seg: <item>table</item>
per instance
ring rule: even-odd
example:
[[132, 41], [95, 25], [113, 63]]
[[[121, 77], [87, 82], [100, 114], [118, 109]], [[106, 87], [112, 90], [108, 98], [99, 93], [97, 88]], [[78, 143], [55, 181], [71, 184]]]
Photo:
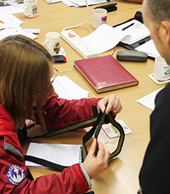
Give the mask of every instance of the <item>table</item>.
[[[96, 194], [129, 194], [136, 193], [139, 187], [138, 178], [139, 171], [142, 163], [143, 158], [149, 139], [149, 117], [152, 111], [137, 103], [136, 100], [158, 89], [164, 85], [156, 85], [148, 76], [149, 74], [153, 72], [154, 64], [153, 60], [148, 59], [146, 63], [122, 62], [120, 63], [139, 80], [139, 85], [137, 86], [127, 88], [101, 94], [96, 94], [94, 90], [90, 86], [78, 72], [74, 70], [73, 66], [75, 60], [82, 59], [82, 57], [62, 39], [60, 40], [61, 45], [65, 50], [67, 59], [67, 63], [63, 64], [53, 64], [60, 72], [60, 76], [65, 75], [67, 76], [82, 87], [90, 92], [90, 97], [102, 97], [114, 93], [119, 96], [124, 108], [118, 116], [117, 114], [117, 119], [122, 119], [128, 126], [132, 130], [132, 134], [126, 135], [125, 142], [122, 151], [118, 157], [110, 163], [108, 169], [92, 180], [93, 190]], [[38, 0], [38, 11], [39, 15], [37, 18], [31, 19], [25, 18], [22, 13], [14, 14], [25, 23], [21, 26], [24, 28], [38, 28], [42, 31], [36, 41], [42, 43], [45, 39], [45, 35], [47, 32], [54, 31], [61, 32], [66, 27], [79, 24], [86, 20], [91, 16], [91, 12], [85, 7], [78, 8], [74, 7], [69, 7], [63, 3], [58, 3], [49, 5], [42, 0]], [[107, 24], [112, 26], [131, 18], [137, 11], [141, 11], [141, 4], [128, 3], [122, 0], [116, 0], [117, 4], [118, 10], [113, 12], [108, 13], [108, 17]], [[78, 130], [47, 139], [39, 139], [35, 141], [37, 142], [52, 143], [81, 144], [81, 139], [85, 133], [85, 131], [79, 128]], [[92, 26], [92, 20], [83, 25], [74, 29], [73, 30], [81, 37], [90, 34], [94, 29]], [[30, 169], [33, 176], [36, 178], [43, 175], [51, 173], [55, 173], [55, 171], [46, 169]], [[115, 139], [108, 140], [106, 135], [103, 131], [100, 136], [104, 144], [108, 144], [115, 143]], [[28, 146], [28, 141], [23, 147], [24, 153], [25, 153]], [[105, 55], [113, 53], [113, 49], [100, 55]], [[125, 49], [117, 46], [114, 56], [115, 56], [117, 51]], [[92, 9], [96, 6], [89, 6]]]

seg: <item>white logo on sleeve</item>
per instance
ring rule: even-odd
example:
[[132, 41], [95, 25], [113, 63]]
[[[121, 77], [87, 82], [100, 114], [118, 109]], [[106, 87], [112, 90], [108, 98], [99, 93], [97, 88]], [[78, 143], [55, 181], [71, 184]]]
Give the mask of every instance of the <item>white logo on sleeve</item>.
[[14, 185], [18, 185], [25, 177], [25, 173], [23, 169], [16, 165], [11, 165], [9, 169], [8, 168], [7, 176], [8, 180]]

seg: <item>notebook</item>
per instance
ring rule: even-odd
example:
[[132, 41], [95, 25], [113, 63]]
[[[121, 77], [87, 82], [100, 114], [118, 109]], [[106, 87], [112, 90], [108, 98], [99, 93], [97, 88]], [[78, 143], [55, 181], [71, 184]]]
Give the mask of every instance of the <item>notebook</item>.
[[[31, 142], [29, 145], [26, 155], [33, 156], [38, 158], [47, 160], [47, 161], [55, 163], [61, 165], [66, 166], [70, 166], [77, 163], [81, 163], [82, 161], [81, 153], [82, 147], [82, 145], [63, 144], [51, 144], [39, 143], [35, 143]], [[45, 167], [36, 163], [28, 161], [25, 162], [25, 163], [27, 167], [32, 168], [45, 168]]]
[[74, 67], [80, 72], [80, 74], [84, 77], [97, 93], [101, 93], [119, 89], [127, 87], [134, 86], [139, 84], [139, 81], [129, 72], [111, 55], [108, 55], [99, 57], [92, 58], [79, 60], [75, 61]]

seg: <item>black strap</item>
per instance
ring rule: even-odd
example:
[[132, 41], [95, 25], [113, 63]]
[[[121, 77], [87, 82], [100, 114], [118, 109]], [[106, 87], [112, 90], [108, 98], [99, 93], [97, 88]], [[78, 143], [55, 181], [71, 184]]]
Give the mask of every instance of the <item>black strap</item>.
[[24, 158], [25, 160], [39, 164], [43, 166], [50, 167], [48, 168], [54, 169], [59, 171], [63, 171], [64, 169], [68, 167], [69, 166], [64, 166], [51, 162], [44, 159], [28, 155], [25, 155]]
[[[120, 135], [117, 147], [110, 155], [109, 161], [110, 160], [117, 156], [120, 152], [122, 148], [124, 141], [125, 136], [124, 131], [121, 125], [117, 122], [115, 120], [111, 112], [107, 115], [106, 114], [101, 112], [99, 115], [95, 125], [93, 126], [91, 130], [86, 133], [83, 138], [82, 155], [82, 160], [84, 161], [88, 153], [87, 150], [86, 145], [85, 145], [87, 142], [93, 135], [94, 134], [94, 138], [98, 139], [97, 138], [102, 127], [102, 125], [105, 119], [105, 117], [107, 117], [109, 121], [113, 126], [117, 128], [120, 134]], [[98, 145], [97, 145], [95, 153], [95, 155], [97, 155], [98, 149]], [[95, 134], [93, 133], [95, 132]]]
[[18, 129], [17, 131], [19, 140], [21, 145], [22, 145], [27, 138], [27, 128], [25, 124], [23, 128], [24, 129]]
[[[124, 133], [123, 129], [120, 124], [116, 122], [111, 112], [107, 115], [105, 113], [100, 112], [99, 116], [94, 118], [90, 121], [89, 119], [88, 122], [89, 124], [95, 121], [96, 119], [96, 121], [93, 127], [83, 136], [82, 149], [82, 161], [84, 161], [88, 153], [86, 146], [87, 141], [94, 135], [94, 139], [95, 137], [97, 139], [101, 129], [103, 123], [106, 117], [112, 125], [116, 127], [120, 133], [120, 135], [117, 147], [115, 151], [110, 154], [110, 156], [109, 160], [110, 160], [119, 154], [122, 148], [125, 136]], [[32, 156], [24, 156], [25, 160], [37, 163], [41, 165], [46, 166], [53, 169], [60, 171], [61, 171], [68, 166], [64, 166], [53, 163], [43, 159]], [[84, 122], [80, 122], [82, 123], [77, 123], [73, 125], [60, 129], [59, 132], [56, 130], [48, 133], [41, 136], [37, 136], [34, 138], [45, 137], [50, 137], [63, 133], [67, 132], [67, 130], [70, 131], [84, 126]], [[98, 147], [97, 146], [95, 154], [97, 155], [98, 149]], [[86, 124], [87, 126], [87, 121]]]

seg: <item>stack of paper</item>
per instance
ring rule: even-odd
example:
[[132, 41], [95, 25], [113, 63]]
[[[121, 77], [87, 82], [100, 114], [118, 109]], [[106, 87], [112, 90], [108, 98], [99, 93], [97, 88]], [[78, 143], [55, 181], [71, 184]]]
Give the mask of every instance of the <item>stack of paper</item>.
[[9, 13], [7, 13], [3, 14], [5, 13], [0, 13], [0, 29], [16, 27], [20, 26], [23, 22], [11, 14]]
[[[69, 6], [73, 6], [77, 7], [82, 6], [86, 6], [86, 1], [84, 0], [63, 0], [62, 2]], [[109, 2], [106, 0], [87, 0], [88, 5], [93, 5], [98, 4], [105, 3]]]
[[39, 36], [35, 35], [32, 33], [22, 29], [21, 27], [16, 27], [12, 28], [8, 28], [1, 31], [0, 32], [0, 40], [10, 35], [15, 35], [20, 34], [32, 39], [34, 39], [38, 37]]
[[75, 99], [88, 98], [89, 92], [83, 89], [79, 86], [66, 76], [58, 76], [53, 83], [53, 84], [55, 91], [59, 96], [59, 98], [62, 98], [70, 100]]
[[[38, 37], [38, 36], [33, 34], [32, 32], [28, 32], [28, 31], [22, 29], [20, 26], [20, 25], [24, 22], [20, 20], [14, 16], [10, 13], [4, 13], [0, 12], [0, 29], [5, 29], [0, 31], [0, 40], [10, 35], [14, 35], [21, 34], [29, 38], [34, 39]], [[11, 7], [9, 6], [8, 6], [6, 7]]]

